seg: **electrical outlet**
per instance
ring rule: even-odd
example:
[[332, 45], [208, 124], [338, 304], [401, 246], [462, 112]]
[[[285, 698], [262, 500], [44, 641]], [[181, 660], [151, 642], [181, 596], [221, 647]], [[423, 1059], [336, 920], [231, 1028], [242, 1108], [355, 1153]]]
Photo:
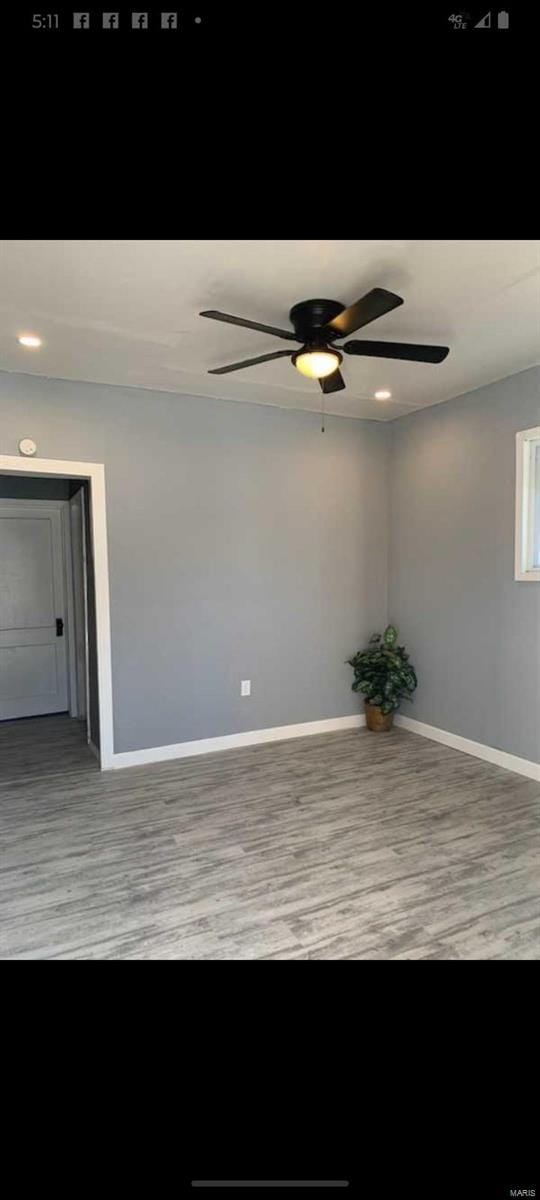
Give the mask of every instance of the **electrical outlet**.
[[249, 697], [251, 694], [251, 680], [241, 680], [241, 697]]

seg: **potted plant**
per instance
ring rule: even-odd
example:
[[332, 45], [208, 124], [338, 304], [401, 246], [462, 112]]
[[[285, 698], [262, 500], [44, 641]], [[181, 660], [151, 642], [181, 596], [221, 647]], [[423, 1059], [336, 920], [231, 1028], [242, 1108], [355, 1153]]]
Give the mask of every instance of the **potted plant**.
[[417, 685], [416, 673], [403, 646], [396, 645], [398, 633], [395, 627], [388, 624], [383, 634], [373, 634], [366, 648], [358, 652], [347, 661], [353, 668], [355, 677], [352, 686], [352, 691], [364, 693], [364, 698], [367, 728], [374, 731], [391, 730], [394, 712], [398, 709], [403, 698], [410, 699]]

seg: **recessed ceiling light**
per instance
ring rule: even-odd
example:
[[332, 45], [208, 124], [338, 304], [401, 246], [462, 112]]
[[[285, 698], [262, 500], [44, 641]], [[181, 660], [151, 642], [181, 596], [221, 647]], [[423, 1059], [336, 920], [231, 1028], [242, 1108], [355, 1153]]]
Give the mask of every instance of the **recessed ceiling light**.
[[386, 400], [390, 399], [392, 394], [389, 390], [380, 390], [374, 393], [377, 400]]
[[26, 348], [39, 348], [42, 344], [42, 339], [35, 335], [20, 335], [17, 340], [20, 344]]

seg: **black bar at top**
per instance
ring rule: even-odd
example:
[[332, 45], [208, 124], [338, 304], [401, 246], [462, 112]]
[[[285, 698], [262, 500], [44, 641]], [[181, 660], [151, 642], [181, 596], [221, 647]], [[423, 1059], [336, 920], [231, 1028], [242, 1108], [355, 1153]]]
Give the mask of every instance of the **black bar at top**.
[[324, 1180], [306, 1181], [299, 1180], [291, 1181], [250, 1181], [244, 1180], [240, 1181], [220, 1180], [213, 1181], [191, 1180], [191, 1186], [205, 1188], [236, 1187], [247, 1187], [258, 1188], [269, 1187], [273, 1188], [302, 1187], [327, 1187], [332, 1188], [349, 1186], [349, 1180], [328, 1181]]

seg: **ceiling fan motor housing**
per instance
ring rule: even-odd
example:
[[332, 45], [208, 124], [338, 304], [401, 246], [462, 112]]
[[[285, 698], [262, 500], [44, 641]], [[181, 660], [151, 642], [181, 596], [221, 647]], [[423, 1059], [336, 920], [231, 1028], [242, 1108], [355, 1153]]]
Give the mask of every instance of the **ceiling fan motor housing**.
[[[327, 323], [344, 310], [345, 306], [338, 302], [326, 299], [310, 299], [296, 304], [290, 311], [289, 318], [299, 341], [312, 343], [317, 341], [317, 334]], [[334, 336], [327, 331], [324, 338], [325, 343], [331, 341], [340, 336], [337, 332]]]

